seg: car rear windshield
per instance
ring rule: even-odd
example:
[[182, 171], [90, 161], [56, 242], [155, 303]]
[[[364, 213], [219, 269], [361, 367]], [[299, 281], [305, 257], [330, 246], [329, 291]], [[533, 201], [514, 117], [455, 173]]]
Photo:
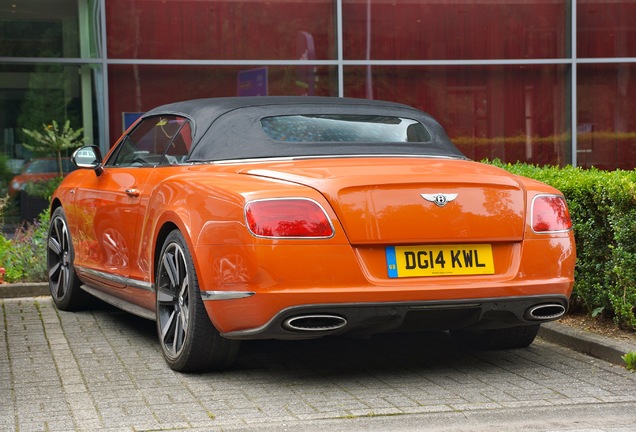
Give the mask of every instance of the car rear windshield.
[[429, 143], [432, 138], [425, 126], [413, 119], [385, 116], [340, 114], [342, 115], [286, 115], [261, 118], [261, 124], [264, 131], [269, 137], [277, 141], [294, 142], [334, 142], [385, 143], [395, 142], [397, 143], [412, 142]]
[[188, 158], [188, 162], [226, 161], [267, 158], [280, 158], [377, 156], [466, 158], [449, 139], [440, 124], [423, 112], [400, 106], [375, 106], [371, 100], [368, 105], [363, 104], [327, 103], [318, 104], [256, 105], [230, 110], [215, 118], [206, 129], [204, 118], [199, 120], [198, 134]]

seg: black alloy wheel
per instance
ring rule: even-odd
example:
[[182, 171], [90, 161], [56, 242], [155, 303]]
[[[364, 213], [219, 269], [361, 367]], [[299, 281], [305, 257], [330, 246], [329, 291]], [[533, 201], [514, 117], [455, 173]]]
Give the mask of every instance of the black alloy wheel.
[[49, 286], [53, 300], [58, 309], [70, 311], [80, 309], [88, 304], [89, 295], [80, 288], [81, 283], [76, 275], [73, 264], [74, 258], [74, 250], [66, 218], [62, 208], [58, 207], [51, 217], [48, 234], [47, 245], [47, 265]]
[[172, 369], [183, 372], [191, 372], [205, 370], [220, 370], [229, 367], [238, 352], [239, 342], [223, 338], [211, 323], [200, 295], [198, 281], [191, 256], [182, 234], [176, 230], [168, 235], [162, 248], [158, 263], [155, 281], [157, 289], [157, 331], [164, 358]]

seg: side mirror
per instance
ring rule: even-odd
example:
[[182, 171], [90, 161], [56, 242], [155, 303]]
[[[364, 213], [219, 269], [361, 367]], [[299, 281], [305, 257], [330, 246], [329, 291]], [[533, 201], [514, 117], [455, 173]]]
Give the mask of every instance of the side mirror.
[[85, 146], [76, 150], [73, 154], [71, 158], [72, 162], [79, 168], [88, 169], [93, 169], [96, 173], [96, 175], [100, 175], [103, 170], [102, 161], [103, 163], [101, 152], [98, 146]]

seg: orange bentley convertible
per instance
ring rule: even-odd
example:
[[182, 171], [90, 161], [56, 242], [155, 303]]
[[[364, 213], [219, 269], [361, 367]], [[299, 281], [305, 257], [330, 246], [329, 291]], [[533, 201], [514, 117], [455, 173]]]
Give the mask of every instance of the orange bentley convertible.
[[241, 339], [306, 339], [334, 335], [369, 336], [380, 332], [442, 330], [477, 347], [497, 349], [524, 347], [532, 343], [541, 323], [560, 318], [566, 311], [573, 284], [575, 252], [571, 221], [563, 194], [551, 187], [466, 158], [451, 142], [440, 125], [426, 113], [401, 104], [370, 100], [310, 97], [261, 97], [190, 100], [161, 106], [143, 115], [103, 158], [97, 146], [82, 147], [72, 157], [79, 169], [67, 176], [52, 198], [47, 260], [52, 297], [59, 310], [76, 310], [87, 306], [90, 294], [125, 310], [156, 321], [159, 341], [167, 364], [178, 372], [227, 368], [236, 355]]

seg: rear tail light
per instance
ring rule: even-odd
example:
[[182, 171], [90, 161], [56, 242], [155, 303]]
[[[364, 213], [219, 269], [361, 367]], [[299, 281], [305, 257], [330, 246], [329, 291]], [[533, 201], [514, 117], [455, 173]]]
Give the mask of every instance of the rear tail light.
[[324, 209], [315, 201], [302, 198], [291, 198], [287, 199], [267, 199], [248, 202], [245, 207], [245, 216], [248, 228], [255, 235], [259, 237], [282, 238], [328, 238], [334, 235], [334, 231], [330, 221]]
[[572, 229], [572, 224], [566, 201], [562, 196], [554, 195], [539, 195], [534, 198], [532, 205], [532, 228], [534, 232], [541, 233], [565, 231]]

